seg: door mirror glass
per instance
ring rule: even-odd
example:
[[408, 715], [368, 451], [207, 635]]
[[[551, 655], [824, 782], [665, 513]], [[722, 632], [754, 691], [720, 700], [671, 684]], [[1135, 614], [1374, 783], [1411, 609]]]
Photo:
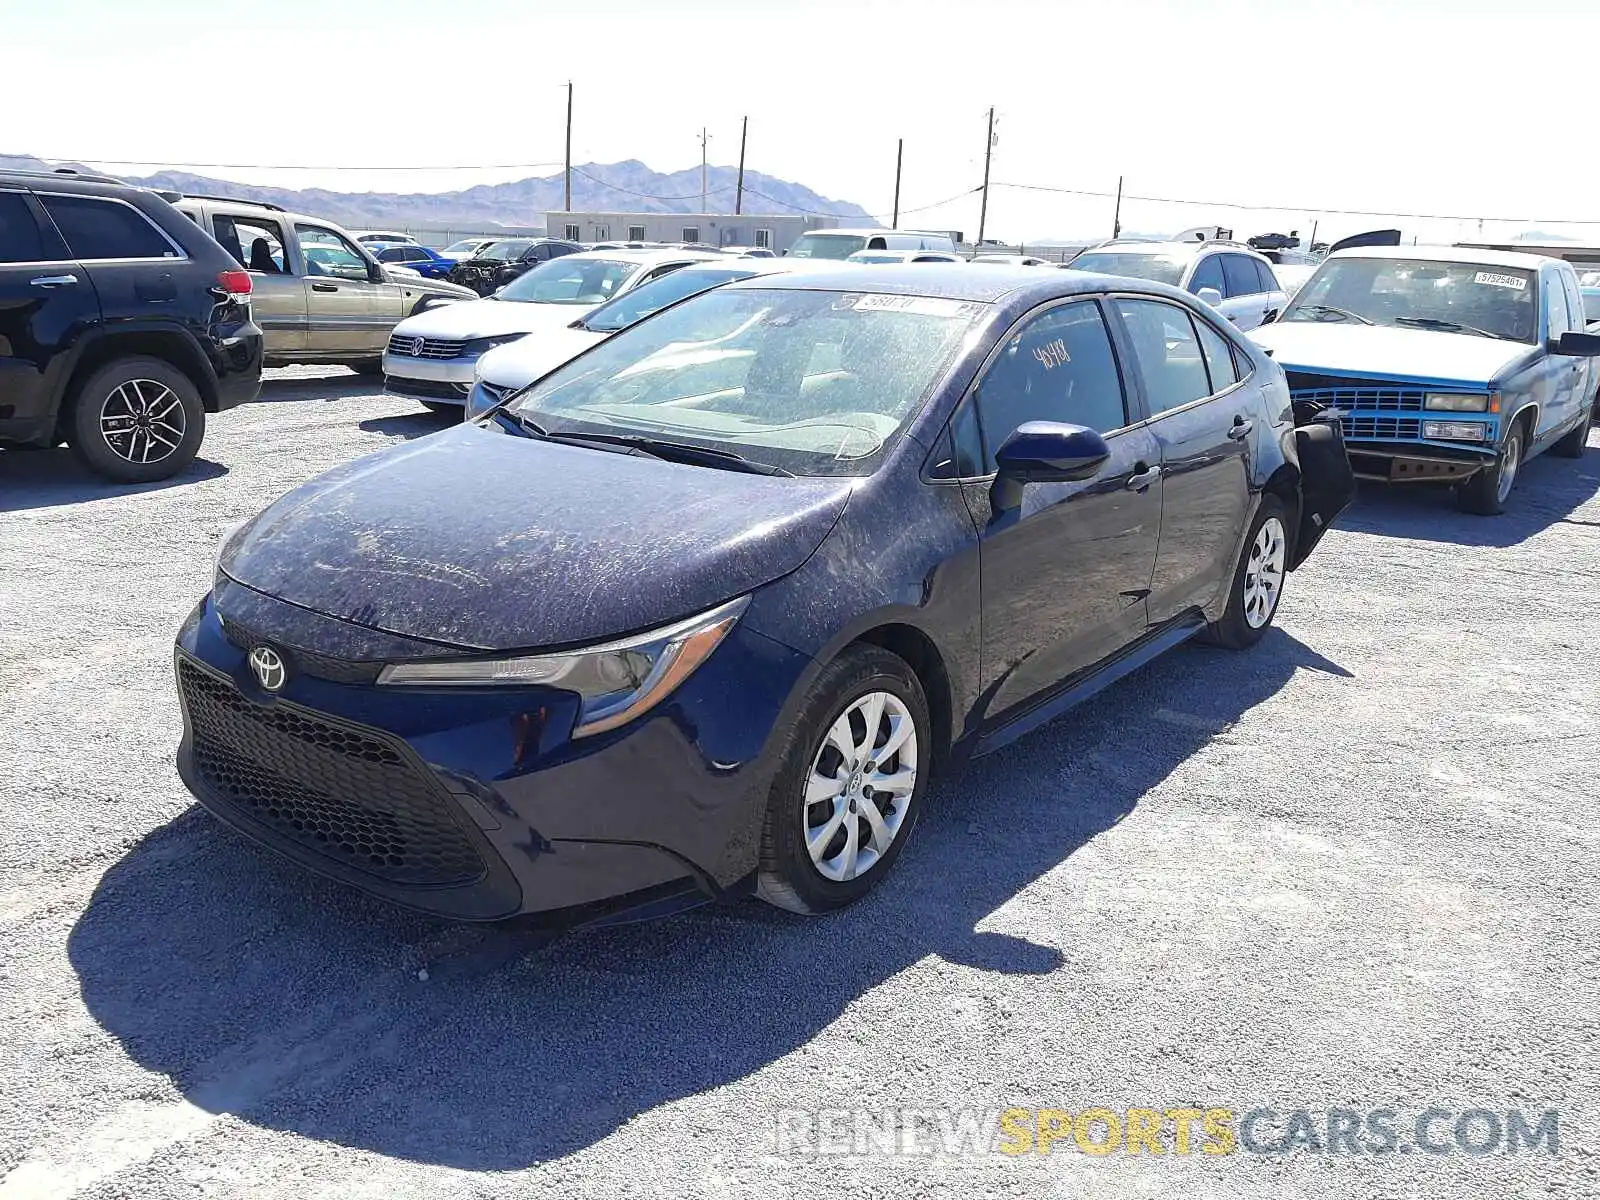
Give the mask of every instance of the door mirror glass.
[[1201, 302], [1214, 307], [1220, 305], [1223, 298], [1221, 291], [1213, 287], [1201, 287], [1196, 296]]
[[1600, 334], [1575, 331], [1569, 331], [1561, 335], [1555, 342], [1555, 353], [1562, 355], [1590, 357], [1600, 356]]

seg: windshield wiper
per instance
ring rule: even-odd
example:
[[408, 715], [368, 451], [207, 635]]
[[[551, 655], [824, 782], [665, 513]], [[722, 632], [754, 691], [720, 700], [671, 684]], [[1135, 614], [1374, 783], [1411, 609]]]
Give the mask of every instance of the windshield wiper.
[[549, 431], [530, 418], [520, 413], [510, 411], [503, 400], [499, 405], [489, 411], [489, 415], [497, 422], [512, 432], [525, 436], [549, 441], [552, 436]]
[[1305, 304], [1296, 306], [1296, 311], [1312, 312], [1333, 314], [1343, 319], [1353, 320], [1364, 325], [1375, 325], [1374, 321], [1349, 310], [1332, 306], [1316, 304]]
[[1436, 318], [1408, 317], [1395, 317], [1394, 324], [1438, 331], [1467, 333], [1499, 340], [1516, 340], [1485, 329]]
[[731, 451], [637, 435], [564, 433], [558, 431], [547, 435], [550, 439], [578, 443], [600, 443], [629, 448], [646, 455], [670, 461], [723, 468], [760, 475], [792, 477], [793, 473], [775, 465], [751, 459]]

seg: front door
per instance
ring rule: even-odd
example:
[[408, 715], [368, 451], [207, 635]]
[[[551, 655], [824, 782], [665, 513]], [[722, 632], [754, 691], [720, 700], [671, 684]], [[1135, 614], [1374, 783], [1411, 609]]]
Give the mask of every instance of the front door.
[[1128, 427], [1134, 418], [1101, 306], [1091, 299], [1053, 305], [1030, 317], [1009, 336], [970, 398], [981, 430], [986, 472], [993, 473], [995, 451], [1024, 421], [1045, 420], [1086, 426], [1106, 434], [1112, 458], [1096, 477], [1082, 482], [1027, 484], [1019, 507], [995, 512], [988, 484], [968, 485], [967, 493], [979, 533], [986, 716], [996, 716], [1049, 690], [1140, 636], [1146, 627], [1145, 601], [1156, 556], [1162, 509], [1158, 446], [1148, 430]]
[[66, 382], [63, 373], [71, 369], [70, 347], [99, 321], [99, 310], [95, 290], [84, 268], [70, 256], [55, 230], [28, 192], [20, 190], [0, 190], [0, 436], [26, 441], [51, 437], [56, 419], [54, 399]]
[[401, 319], [399, 286], [382, 278], [382, 272], [341, 235], [326, 227], [299, 224], [295, 228], [304, 265], [304, 283], [308, 314], [307, 351], [320, 358], [381, 356], [393, 327]]
[[1150, 623], [1159, 625], [1191, 609], [1204, 607], [1230, 582], [1250, 503], [1250, 452], [1255, 439], [1272, 433], [1254, 426], [1255, 405], [1246, 403], [1251, 380], [1240, 381], [1231, 344], [1217, 328], [1178, 305], [1154, 300], [1119, 298], [1114, 305], [1128, 336], [1151, 418], [1150, 428], [1159, 442], [1163, 493], [1162, 527], [1149, 604]]

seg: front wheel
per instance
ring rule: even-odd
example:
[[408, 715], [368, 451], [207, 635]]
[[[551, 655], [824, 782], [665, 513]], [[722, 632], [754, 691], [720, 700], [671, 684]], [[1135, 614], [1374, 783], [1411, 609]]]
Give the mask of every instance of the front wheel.
[[74, 397], [69, 440], [74, 451], [92, 470], [119, 483], [149, 482], [172, 477], [196, 457], [204, 434], [205, 410], [198, 388], [190, 378], [167, 361], [148, 357], [127, 357], [104, 365], [87, 378]]
[[1277, 496], [1267, 492], [1262, 497], [1230, 586], [1228, 604], [1221, 619], [1210, 626], [1210, 639], [1228, 648], [1243, 649], [1252, 646], [1264, 636], [1275, 616], [1286, 577], [1289, 543], [1285, 506]]
[[917, 676], [901, 658], [876, 646], [856, 646], [825, 667], [808, 692], [784, 750], [768, 800], [763, 828], [757, 894], [771, 904], [797, 913], [819, 914], [842, 908], [869, 892], [888, 872], [912, 832], [926, 788], [933, 747], [927, 702]]
[[1478, 515], [1497, 515], [1503, 512], [1519, 471], [1523, 450], [1523, 424], [1519, 421], [1508, 434], [1494, 461], [1480, 469], [1456, 488], [1457, 505], [1461, 510]]

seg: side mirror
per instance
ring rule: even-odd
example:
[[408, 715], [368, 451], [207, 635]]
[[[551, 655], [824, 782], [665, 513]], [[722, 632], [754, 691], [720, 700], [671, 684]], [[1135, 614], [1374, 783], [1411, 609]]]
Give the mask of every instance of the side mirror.
[[991, 494], [993, 506], [998, 511], [1019, 505], [1023, 486], [1029, 483], [1080, 481], [1093, 477], [1110, 458], [1110, 447], [1098, 432], [1083, 426], [1046, 421], [1033, 421], [1022, 424], [996, 451], [997, 475]]
[[1211, 287], [1201, 287], [1197, 293], [1197, 297], [1201, 302], [1213, 307], [1219, 306], [1223, 298], [1222, 293], [1218, 289]]
[[1600, 356], [1600, 334], [1575, 331], [1569, 331], [1561, 335], [1554, 344], [1554, 353], [1571, 356], [1593, 357]]
[[376, 262], [368, 263], [368, 278], [370, 282], [381, 283], [390, 281], [390, 277], [384, 265]]

